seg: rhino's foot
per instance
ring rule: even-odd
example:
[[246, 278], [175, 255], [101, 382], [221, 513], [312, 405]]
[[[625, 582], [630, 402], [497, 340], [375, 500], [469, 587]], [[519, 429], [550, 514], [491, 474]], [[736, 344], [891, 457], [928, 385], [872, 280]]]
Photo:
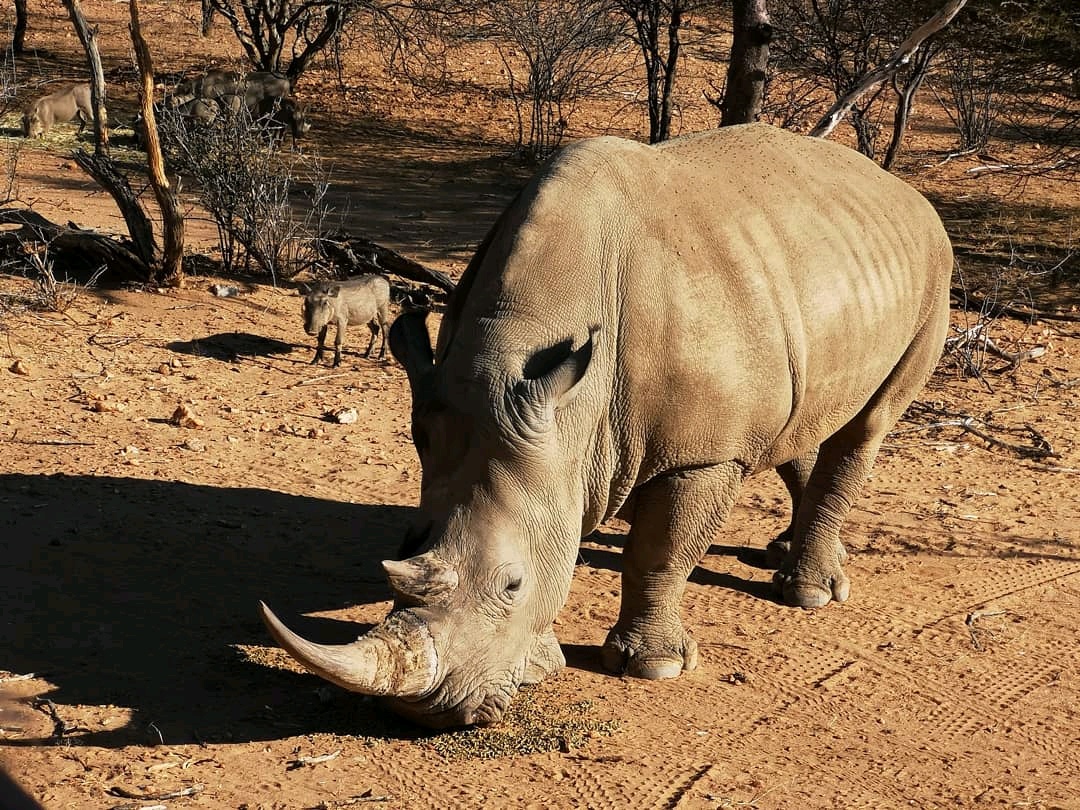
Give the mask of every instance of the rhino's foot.
[[779, 535], [766, 546], [765, 553], [766, 563], [769, 568], [778, 569], [782, 567], [790, 553], [792, 542], [792, 531], [789, 528]]
[[603, 667], [613, 672], [651, 680], [677, 678], [682, 672], [696, 669], [698, 662], [698, 645], [692, 638], [680, 629], [672, 639], [653, 639], [644, 637], [637, 631], [611, 631], [601, 651]]
[[522, 685], [532, 685], [538, 683], [547, 676], [562, 669], [566, 663], [564, 655], [553, 632], [550, 628], [547, 632], [538, 636], [526, 659], [524, 673], [521, 681]]
[[785, 604], [795, 607], [810, 608], [823, 607], [831, 601], [844, 602], [849, 598], [850, 582], [839, 563], [830, 570], [817, 570], [806, 572], [797, 568], [792, 571], [778, 570], [774, 576], [774, 584], [781, 590]]

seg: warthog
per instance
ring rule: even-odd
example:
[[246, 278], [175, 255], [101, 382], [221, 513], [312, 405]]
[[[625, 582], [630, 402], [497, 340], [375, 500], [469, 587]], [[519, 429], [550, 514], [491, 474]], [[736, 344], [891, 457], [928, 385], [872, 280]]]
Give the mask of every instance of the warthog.
[[307, 118], [305, 105], [289, 98], [265, 98], [258, 103], [254, 114], [257, 119], [266, 121], [270, 127], [280, 133], [288, 129], [291, 135], [293, 148], [296, 149], [298, 140], [310, 130], [311, 126]]
[[293, 89], [292, 80], [277, 73], [260, 71], [250, 73], [245, 76], [242, 85], [236, 92], [243, 96], [246, 106], [254, 111], [264, 99], [280, 99], [290, 96]]
[[953, 249], [931, 203], [904, 182], [846, 146], [761, 125], [732, 126], [651, 146], [612, 137], [588, 139], [566, 147], [516, 196], [482, 242], [450, 298], [433, 351], [423, 315], [405, 313], [391, 327], [390, 349], [406, 370], [412, 395], [412, 437], [423, 469], [418, 512], [397, 560], [383, 563], [396, 602], [385, 620], [351, 645], [318, 645], [293, 634], [263, 605], [263, 616], [277, 641], [309, 670], [349, 690], [386, 698], [393, 709], [435, 727], [499, 720], [520, 685], [535, 683], [566, 664], [552, 626], [570, 588], [581, 537], [617, 514], [631, 524], [622, 557], [622, 605], [601, 651], [606, 668], [649, 679], [674, 677], [698, 664], [698, 645], [680, 622], [680, 605], [688, 576], [709, 549], [746, 477], [777, 468], [792, 498], [790, 527], [769, 545], [778, 563], [774, 583], [786, 604], [810, 608], [849, 598], [841, 529], [886, 435], [922, 387], [940, 356], [948, 325]]
[[336, 326], [333, 367], [340, 366], [343, 337], [348, 325], [366, 323], [371, 331], [370, 341], [364, 355], [369, 358], [377, 335], [381, 333], [382, 341], [379, 359], [385, 356], [389, 310], [390, 287], [386, 278], [375, 274], [366, 274], [341, 282], [318, 282], [313, 285], [302, 287], [304, 326], [307, 335], [318, 335], [318, 343], [312, 364], [317, 363], [323, 355], [327, 331], [331, 322]]
[[243, 74], [236, 71], [213, 69], [200, 76], [180, 82], [169, 95], [167, 101], [168, 106], [176, 107], [197, 98], [208, 99], [217, 99], [223, 96], [236, 94], [243, 84]]
[[54, 123], [66, 123], [78, 118], [79, 122], [78, 132], [82, 132], [86, 125], [93, 120], [90, 85], [85, 83], [68, 86], [38, 99], [28, 105], [23, 114], [23, 133], [26, 137], [39, 138], [45, 136]]

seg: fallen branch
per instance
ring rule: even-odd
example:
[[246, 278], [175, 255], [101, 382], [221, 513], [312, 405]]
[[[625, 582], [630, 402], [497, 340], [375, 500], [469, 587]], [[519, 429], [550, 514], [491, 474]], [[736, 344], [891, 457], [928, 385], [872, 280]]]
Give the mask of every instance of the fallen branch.
[[145, 793], [130, 790], [121, 786], [112, 786], [105, 792], [117, 797], [142, 801], [160, 801], [196, 795], [203, 790], [205, 786], [201, 784], [195, 784], [188, 787], [173, 791], [157, 793]]
[[320, 382], [349, 375], [352, 372], [342, 372], [338, 373], [330, 374], [302, 380], [288, 386], [286, 387], [290, 389]]
[[455, 286], [450, 277], [440, 271], [428, 267], [393, 250], [362, 237], [352, 237], [342, 234], [331, 236], [314, 239], [315, 249], [323, 258], [343, 268], [348, 274], [367, 273], [394, 274], [406, 279], [435, 287], [446, 293], [452, 293]]
[[979, 636], [983, 634], [993, 639], [995, 636], [994, 632], [987, 628], [978, 626], [977, 622], [982, 618], [1000, 616], [1009, 613], [1005, 610], [976, 610], [968, 614], [965, 620], [965, 624], [968, 630], [973, 648], [981, 652], [984, 648]]
[[[909, 408], [904, 418], [910, 420], [912, 416], [935, 417], [945, 417], [910, 428], [892, 431], [890, 435], [896, 436], [908, 433], [954, 427], [976, 436], [986, 442], [990, 447], [1009, 451], [1022, 458], [1030, 459], [1061, 458], [1060, 454], [1055, 452], [1049, 441], [1031, 425], [1026, 423], [1021, 427], [996, 426], [967, 414], [959, 413], [936, 407], [917, 400]], [[1011, 443], [992, 435], [991, 431], [1027, 436], [1033, 442], [1029, 445], [1022, 445]]]
[[54, 223], [31, 209], [3, 208], [0, 212], [0, 225], [17, 225], [15, 229], [0, 230], [0, 253], [20, 262], [28, 260], [28, 253], [48, 247], [50, 256], [56, 264], [74, 272], [93, 273], [104, 265], [124, 278], [146, 279], [149, 268], [129, 245], [103, 234], [77, 228], [72, 225], [62, 226]]
[[77, 726], [62, 719], [54, 702], [45, 698], [35, 698], [30, 704], [33, 709], [43, 711], [48, 714], [53, 723], [53, 740], [58, 744], [62, 743], [66, 735], [78, 732], [88, 732], [89, 729]]
[[22, 681], [31, 680], [35, 679], [38, 676], [33, 672], [22, 674], [13, 674], [4, 677], [0, 677], [0, 684]]
[[1024, 466], [1040, 471], [1060, 473], [1071, 474], [1080, 474], [1080, 468], [1070, 467], [1066, 467], [1057, 465], [1037, 463], [1031, 463]]
[[966, 370], [973, 376], [980, 376], [979, 370], [974, 367], [971, 359], [974, 352], [981, 351], [1008, 362], [1009, 366], [1005, 370], [1015, 369], [1021, 362], [1041, 357], [1046, 351], [1046, 347], [1041, 345], [1022, 352], [1009, 352], [999, 347], [985, 332], [986, 324], [980, 323], [968, 329], [961, 330], [959, 334], [945, 340], [945, 351], [961, 357], [968, 368]]
[[329, 754], [317, 756], [303, 757], [299, 757], [289, 762], [287, 766], [287, 770], [294, 770], [306, 766], [318, 764], [334, 760], [342, 753], [340, 749]]

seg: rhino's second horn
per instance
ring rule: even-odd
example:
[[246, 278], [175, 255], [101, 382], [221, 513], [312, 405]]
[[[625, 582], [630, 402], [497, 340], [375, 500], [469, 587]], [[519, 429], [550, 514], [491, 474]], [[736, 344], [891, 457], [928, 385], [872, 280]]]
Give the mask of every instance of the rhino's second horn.
[[409, 605], [428, 605], [445, 604], [458, 585], [458, 575], [452, 567], [431, 553], [426, 553], [409, 559], [398, 561], [387, 560], [382, 563], [393, 590], [400, 600]]
[[260, 602], [261, 615], [271, 634], [288, 653], [311, 672], [348, 690], [365, 694], [409, 698], [422, 696], [434, 686], [437, 670], [437, 656], [432, 638], [425, 623], [409, 610], [395, 611], [367, 634], [351, 644], [339, 645], [323, 645], [308, 641], [292, 631], [281, 622], [265, 603]]

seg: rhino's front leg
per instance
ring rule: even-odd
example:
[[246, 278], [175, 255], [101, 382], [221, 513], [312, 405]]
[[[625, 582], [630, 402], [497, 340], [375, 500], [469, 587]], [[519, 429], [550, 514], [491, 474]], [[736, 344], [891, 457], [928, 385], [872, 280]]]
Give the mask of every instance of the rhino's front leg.
[[602, 650], [602, 662], [607, 669], [649, 679], [671, 678], [697, 666], [697, 643], [684, 632], [680, 616], [680, 605], [688, 576], [706, 552], [734, 502], [743, 476], [743, 469], [733, 462], [722, 465], [671, 473], [653, 480], [637, 490], [632, 525], [623, 555], [622, 598], [619, 619], [610, 632]]

